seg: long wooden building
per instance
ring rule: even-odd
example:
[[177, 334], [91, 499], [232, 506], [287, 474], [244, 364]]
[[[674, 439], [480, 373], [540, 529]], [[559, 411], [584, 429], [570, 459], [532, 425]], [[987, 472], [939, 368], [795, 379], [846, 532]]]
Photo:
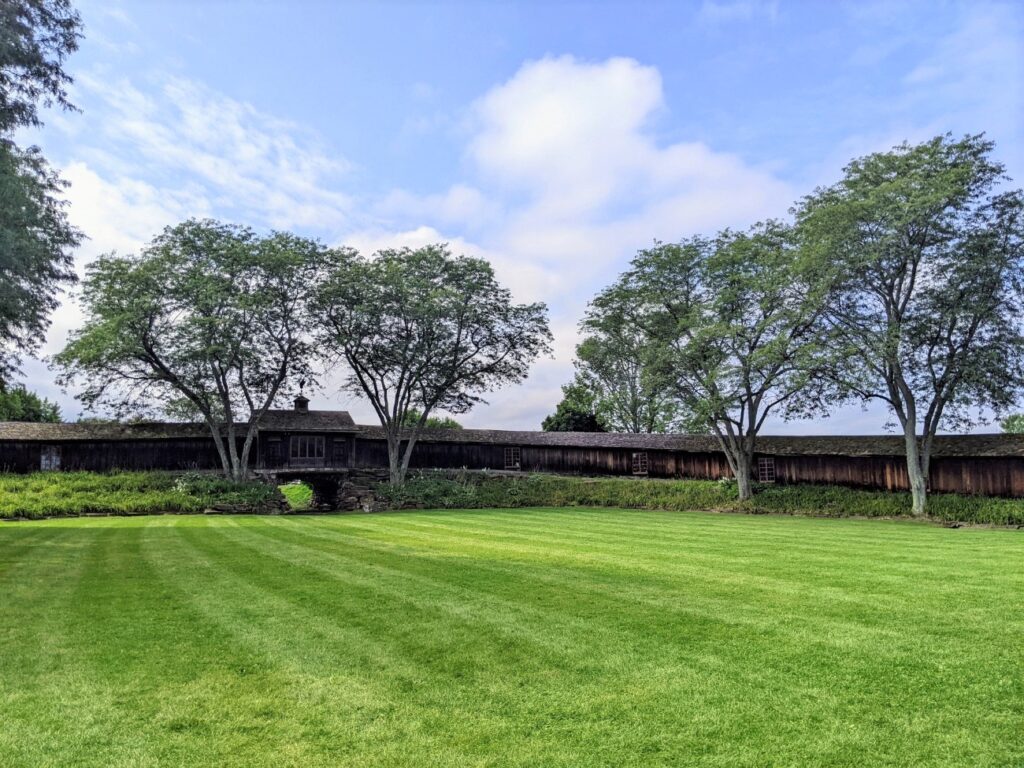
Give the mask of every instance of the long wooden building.
[[[415, 468], [470, 468], [589, 475], [629, 475], [658, 478], [721, 478], [732, 474], [713, 436], [482, 430], [460, 430], [426, 430], [419, 439], [410, 464]], [[72, 423], [60, 424], [1, 422], [0, 427], [0, 467], [3, 471], [149, 469], [215, 469], [221, 466], [211, 437], [205, 425], [172, 423], [111, 424]], [[895, 490], [908, 488], [902, 437], [891, 436], [780, 437], [759, 437], [754, 473], [759, 482], [828, 484]], [[299, 397], [293, 409], [268, 411], [257, 433], [253, 466], [265, 470], [319, 470], [387, 467], [387, 449], [381, 427], [357, 425], [346, 411], [309, 411], [307, 399]], [[1024, 497], [1024, 436], [990, 434], [937, 437], [929, 480], [932, 491]]]

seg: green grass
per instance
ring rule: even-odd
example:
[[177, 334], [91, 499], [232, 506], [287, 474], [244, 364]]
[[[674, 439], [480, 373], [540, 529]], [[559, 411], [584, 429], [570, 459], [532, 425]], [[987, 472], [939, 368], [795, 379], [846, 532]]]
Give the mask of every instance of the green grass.
[[952, 529], [895, 522], [594, 509], [530, 509], [335, 516], [173, 516], [50, 520], [0, 524], [0, 764], [13, 766], [788, 766], [1009, 766], [1024, 765], [1024, 534], [1006, 529]]
[[100, 473], [86, 472], [41, 472], [29, 474], [0, 474], [0, 518], [36, 518], [93, 514], [131, 515], [161, 513], [195, 513], [219, 505], [234, 507], [250, 507], [272, 503], [276, 492], [272, 487], [261, 482], [233, 483], [218, 476], [207, 474], [153, 471]]
[[281, 485], [279, 488], [288, 503], [290, 508], [294, 510], [304, 510], [309, 508], [312, 502], [312, 489], [306, 484], [298, 482]]
[[[794, 485], [762, 485], [751, 502], [738, 502], [735, 482], [687, 479], [677, 480], [578, 477], [537, 474], [514, 477], [481, 473], [457, 473], [425, 472], [414, 476], [401, 488], [381, 487], [381, 491], [395, 507], [446, 508], [507, 508], [553, 506], [586, 506], [685, 511], [693, 509], [736, 512], [792, 514], [837, 517], [898, 517], [911, 515], [911, 501], [908, 493], [856, 489], [837, 486]], [[929, 516], [936, 521], [1005, 525], [1024, 525], [1024, 500], [947, 494], [931, 494], [929, 498]]]

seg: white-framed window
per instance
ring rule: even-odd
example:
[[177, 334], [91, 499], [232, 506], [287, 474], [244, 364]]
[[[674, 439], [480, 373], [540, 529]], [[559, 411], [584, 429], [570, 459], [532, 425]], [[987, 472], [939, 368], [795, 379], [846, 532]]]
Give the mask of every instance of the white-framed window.
[[521, 449], [518, 445], [504, 448], [504, 464], [506, 470], [521, 470]]
[[774, 457], [759, 457], [757, 461], [757, 476], [758, 482], [765, 483], [774, 483], [776, 480], [776, 470]]
[[40, 469], [43, 471], [59, 471], [61, 467], [61, 447], [58, 445], [46, 445], [41, 448]]
[[635, 475], [647, 475], [649, 470], [649, 462], [647, 452], [634, 452], [632, 455], [632, 473]]

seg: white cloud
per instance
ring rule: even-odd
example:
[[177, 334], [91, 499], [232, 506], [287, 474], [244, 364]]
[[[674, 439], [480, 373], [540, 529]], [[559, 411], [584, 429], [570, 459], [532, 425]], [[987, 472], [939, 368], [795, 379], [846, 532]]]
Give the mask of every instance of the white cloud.
[[[566, 56], [526, 63], [509, 81], [492, 89], [473, 106], [477, 129], [466, 150], [486, 191], [505, 202], [503, 219], [483, 243], [524, 263], [541, 264], [550, 270], [568, 271], [583, 293], [610, 279], [609, 267], [623, 265], [630, 255], [656, 238], [667, 240], [728, 225], [743, 226], [765, 216], [784, 214], [793, 196], [790, 188], [766, 171], [751, 167], [737, 157], [716, 151], [696, 141], [661, 145], [653, 131], [656, 116], [666, 110], [659, 71], [622, 57], [591, 64]], [[572, 272], [580, 265], [587, 265], [586, 273]]]
[[490, 223], [499, 215], [500, 207], [494, 199], [488, 199], [478, 188], [462, 183], [454, 185], [442, 193], [423, 195], [416, 195], [400, 189], [394, 190], [385, 196], [374, 208], [379, 215], [386, 217], [398, 216], [402, 219], [416, 219], [433, 223], [454, 224], [475, 228], [483, 224]]
[[163, 81], [158, 88], [145, 94], [126, 79], [111, 81], [94, 73], [78, 77], [82, 90], [105, 103], [105, 118], [99, 128], [105, 149], [118, 155], [120, 164], [128, 163], [130, 172], [160, 182], [162, 189], [185, 183], [202, 186], [210, 207], [255, 225], [279, 228], [315, 227], [339, 230], [347, 223], [353, 203], [349, 196], [337, 190], [350, 165], [324, 148], [319, 138], [294, 124], [261, 112], [249, 104], [232, 99], [187, 79], [173, 78]]
[[585, 64], [566, 56], [525, 64], [510, 81], [491, 90], [474, 107], [480, 127], [470, 146], [470, 155], [485, 176], [503, 186], [525, 188], [571, 215], [587, 212], [610, 201], [649, 149], [641, 130], [653, 112], [662, 106], [661, 77], [655, 68], [642, 66], [630, 59], [615, 58], [599, 64]]

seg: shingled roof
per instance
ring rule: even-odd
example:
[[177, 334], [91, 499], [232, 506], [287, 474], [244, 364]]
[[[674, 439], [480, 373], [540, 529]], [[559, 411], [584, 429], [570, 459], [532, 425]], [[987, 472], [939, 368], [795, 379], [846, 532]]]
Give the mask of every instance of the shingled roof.
[[354, 432], [359, 429], [350, 415], [347, 411], [336, 411], [316, 410], [298, 411], [290, 409], [268, 410], [260, 422], [260, 429], [264, 431], [286, 430], [293, 431], [340, 432]]
[[0, 422], [0, 440], [23, 441], [94, 441], [117, 440], [142, 440], [184, 438], [200, 439], [211, 436], [209, 429], [205, 424], [189, 423], [150, 422], [125, 424], [115, 423], [52, 423]]
[[[716, 438], [704, 435], [558, 432], [487, 430], [466, 429], [460, 430], [435, 430], [425, 429], [419, 439], [424, 442], [450, 442], [586, 448], [616, 448], [636, 450], [663, 450], [706, 453], [720, 451]], [[893, 435], [861, 436], [762, 436], [758, 438], [757, 452], [770, 455], [904, 456], [904, 438]], [[935, 437], [934, 456], [975, 456], [979, 457], [1024, 456], [1024, 435], [990, 434], [943, 435]], [[384, 439], [384, 432], [379, 426], [362, 427], [361, 437]]]
[[[118, 423], [56, 423], [0, 422], [0, 440], [51, 441], [141, 440], [164, 439], [192, 439], [210, 437], [209, 427], [202, 423], [145, 422], [124, 424]], [[260, 431], [297, 431], [351, 433], [359, 429], [347, 411], [308, 411], [300, 412], [289, 410], [268, 410], [260, 423]]]

